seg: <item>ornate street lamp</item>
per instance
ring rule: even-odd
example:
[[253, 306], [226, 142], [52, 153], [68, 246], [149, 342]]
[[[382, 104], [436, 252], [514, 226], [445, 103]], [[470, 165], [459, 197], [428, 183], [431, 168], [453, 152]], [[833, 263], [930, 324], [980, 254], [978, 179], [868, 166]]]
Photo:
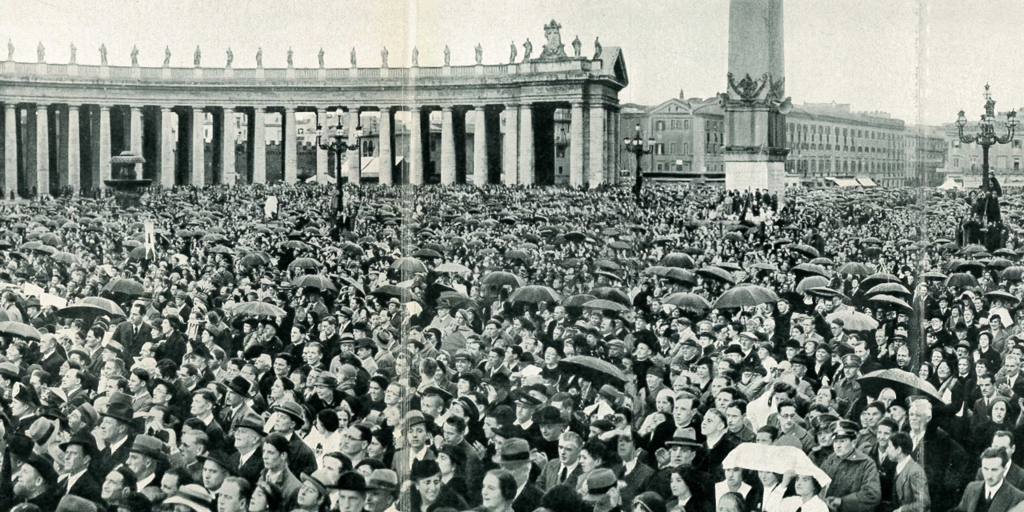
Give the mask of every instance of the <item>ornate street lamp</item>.
[[323, 143], [325, 133], [322, 127], [318, 122], [316, 133], [316, 142], [320, 149], [330, 151], [336, 155], [336, 163], [335, 168], [337, 192], [336, 217], [337, 230], [336, 241], [341, 241], [341, 235], [344, 229], [344, 193], [341, 166], [341, 155], [347, 151], [356, 151], [359, 147], [359, 140], [364, 133], [361, 125], [356, 127], [356, 133], [357, 143], [353, 145], [346, 143], [340, 113], [337, 125], [329, 143]]
[[633, 190], [638, 206], [641, 204], [641, 194], [643, 182], [643, 175], [641, 167], [642, 156], [652, 154], [655, 146], [655, 139], [651, 136], [647, 141], [647, 146], [644, 147], [640, 123], [635, 126], [635, 133], [633, 138], [627, 137], [623, 140], [626, 151], [633, 154], [636, 158], [636, 166], [635, 182]]
[[983, 151], [982, 174], [982, 189], [986, 194], [990, 191], [989, 176], [990, 171], [989, 164], [989, 148], [996, 144], [1006, 144], [1013, 140], [1016, 127], [1018, 123], [1015, 110], [1008, 112], [1005, 124], [1007, 132], [1003, 137], [996, 136], [995, 127], [996, 118], [995, 111], [995, 103], [989, 91], [990, 87], [987, 83], [985, 89], [985, 114], [981, 116], [979, 124], [980, 131], [976, 133], [965, 135], [963, 130], [968, 123], [963, 110], [959, 112], [956, 124], [958, 128], [959, 140], [963, 143], [969, 144], [975, 142], [981, 146]]

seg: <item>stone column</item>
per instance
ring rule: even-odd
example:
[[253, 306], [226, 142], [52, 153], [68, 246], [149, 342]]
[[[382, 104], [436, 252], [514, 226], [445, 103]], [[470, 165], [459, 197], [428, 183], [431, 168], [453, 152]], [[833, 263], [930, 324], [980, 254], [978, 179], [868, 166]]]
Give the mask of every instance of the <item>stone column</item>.
[[410, 132], [409, 151], [409, 181], [411, 185], [419, 186], [423, 184], [424, 178], [424, 165], [422, 139], [422, 109], [418, 106], [414, 106], [410, 111], [410, 124], [409, 128]]
[[36, 169], [37, 173], [36, 184], [37, 197], [49, 195], [49, 156], [48, 133], [48, 124], [47, 105], [43, 104], [37, 104], [36, 118]]
[[519, 183], [523, 185], [533, 185], [535, 178], [535, 169], [534, 136], [532, 122], [532, 105], [525, 104], [520, 107], [520, 128]]
[[455, 184], [456, 178], [455, 141], [453, 123], [453, 112], [451, 106], [442, 106], [442, 123], [441, 156], [440, 160], [441, 170], [441, 183], [445, 185]]
[[4, 193], [2, 199], [10, 199], [12, 190], [17, 195], [18, 187], [17, 148], [17, 117], [16, 112], [17, 104], [8, 101], [5, 105], [5, 142]]
[[[316, 183], [325, 183], [329, 164], [329, 159], [332, 155], [328, 153], [328, 149], [322, 149], [318, 144], [316, 148], [316, 174], [315, 179]], [[317, 106], [317, 117], [319, 124], [323, 130], [324, 134], [319, 140], [324, 144], [328, 144], [331, 138], [326, 126], [327, 106]]]
[[235, 184], [236, 175], [235, 170], [236, 158], [236, 134], [234, 125], [235, 117], [235, 111], [233, 106], [225, 106], [223, 109], [223, 120], [221, 126], [222, 131], [221, 138], [222, 145], [221, 152], [221, 184], [232, 186]]
[[588, 186], [592, 188], [604, 182], [604, 177], [605, 153], [606, 149], [605, 142], [605, 119], [606, 113], [603, 105], [597, 104], [591, 106], [590, 110], [589, 171]]
[[99, 166], [99, 187], [106, 189], [105, 180], [111, 179], [111, 166], [110, 162], [111, 156], [111, 140], [110, 105], [100, 105]]
[[489, 175], [488, 168], [486, 117], [486, 109], [484, 105], [477, 105], [474, 111], [475, 115], [474, 124], [474, 151], [473, 174], [473, 182], [475, 186], [481, 187], [487, 184]]
[[284, 124], [283, 128], [284, 132], [283, 141], [284, 161], [284, 181], [288, 184], [294, 184], [297, 180], [297, 133], [295, 117], [295, 108], [286, 106], [284, 110], [283, 120]]
[[161, 106], [161, 134], [160, 147], [161, 163], [159, 183], [164, 188], [172, 188], [176, 185], [175, 150], [175, 143], [173, 131], [173, 113], [170, 107]]
[[354, 106], [349, 108], [348, 113], [348, 137], [347, 144], [351, 147], [355, 146], [356, 149], [347, 151], [346, 162], [347, 174], [349, 183], [358, 185], [360, 182], [361, 167], [359, 141], [356, 131], [359, 126], [360, 118], [360, 107]]
[[575, 188], [581, 187], [585, 181], [584, 174], [584, 107], [582, 102], [573, 102], [571, 108], [570, 143], [570, 177], [569, 181], [570, 187]]
[[[131, 106], [130, 149], [132, 153], [141, 156], [143, 153], [143, 119], [141, 107], [135, 106]], [[142, 163], [139, 163], [135, 165], [135, 174], [138, 179], [142, 179], [143, 175]]]
[[518, 184], [518, 135], [518, 118], [519, 116], [518, 105], [512, 104], [507, 105], [504, 113], [506, 121], [505, 126], [505, 132], [503, 142], [503, 171], [502, 175], [503, 183], [510, 186]]
[[191, 181], [192, 185], [200, 188], [205, 186], [205, 145], [204, 132], [205, 112], [203, 107], [192, 107], [192, 148]]
[[392, 143], [393, 136], [392, 131], [392, 120], [393, 114], [389, 105], [379, 107], [380, 117], [378, 125], [379, 134], [378, 182], [382, 185], [393, 185], [392, 174], [394, 166], [394, 157]]
[[71, 189], [73, 194], [79, 194], [81, 186], [81, 163], [80, 140], [80, 127], [79, 106], [68, 104], [68, 124], [67, 128], [68, 144], [68, 185]]
[[256, 106], [253, 111], [253, 130], [252, 151], [253, 183], [266, 183], [266, 150], [265, 123], [266, 107]]

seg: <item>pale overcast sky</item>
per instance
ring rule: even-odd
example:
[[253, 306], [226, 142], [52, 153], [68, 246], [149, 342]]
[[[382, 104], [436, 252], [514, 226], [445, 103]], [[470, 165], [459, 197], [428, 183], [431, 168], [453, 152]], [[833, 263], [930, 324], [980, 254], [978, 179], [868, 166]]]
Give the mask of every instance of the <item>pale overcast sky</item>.
[[[293, 47], [295, 67], [316, 67], [319, 48], [325, 48], [327, 66], [348, 67], [350, 47], [356, 46], [360, 66], [379, 66], [381, 47], [388, 47], [390, 66], [408, 65], [411, 47], [418, 45], [421, 66], [441, 65], [444, 44], [450, 45], [453, 65], [473, 63], [475, 44], [483, 43], [485, 63], [507, 62], [511, 40], [520, 47], [529, 36], [538, 54], [544, 42], [543, 25], [553, 18], [561, 22], [563, 44], [579, 35], [585, 55], [592, 54], [595, 35], [605, 46], [622, 46], [631, 84], [620, 96], [620, 101], [655, 104], [686, 91], [687, 96], [709, 97], [724, 89], [727, 61], [728, 0], [598, 0], [553, 2], [549, 0], [380, 0], [371, 2], [304, 0], [2, 0], [0, 38], [13, 40], [16, 61], [35, 62], [37, 42], [45, 44], [48, 63], [67, 63], [71, 41], [77, 46], [79, 64], [98, 64], [100, 42], [107, 45], [111, 65], [128, 65], [131, 45], [138, 44], [142, 66], [160, 66], [166, 45], [171, 46], [173, 66], [191, 66], [195, 45], [201, 45], [204, 67], [223, 66], [227, 46], [233, 48], [235, 67], [253, 67], [256, 48], [262, 45], [265, 67], [283, 67], [288, 47]], [[849, 102], [854, 110], [883, 110], [914, 124], [952, 122], [962, 107], [972, 119], [981, 113], [983, 85], [990, 81], [1000, 110], [1024, 106], [1024, 92], [1019, 75], [1024, 59], [1015, 42], [1024, 13], [1024, 1], [1001, 0], [785, 0], [785, 20], [787, 93], [797, 102]]]

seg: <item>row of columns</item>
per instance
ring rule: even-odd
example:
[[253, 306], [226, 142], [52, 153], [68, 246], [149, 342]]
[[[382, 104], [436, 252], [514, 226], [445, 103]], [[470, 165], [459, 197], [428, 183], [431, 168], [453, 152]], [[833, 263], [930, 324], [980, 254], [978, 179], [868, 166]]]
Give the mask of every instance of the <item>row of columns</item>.
[[[157, 154], [160, 160], [157, 182], [164, 187], [189, 184], [199, 187], [206, 186], [204, 130], [207, 108], [223, 110], [219, 117], [215, 114], [215, 139], [223, 184], [234, 184], [236, 132], [233, 119], [235, 106], [212, 107], [198, 106], [175, 107], [159, 106]], [[500, 150], [501, 179], [507, 185], [533, 185], [536, 181], [536, 159], [533, 104], [506, 104], [500, 115], [504, 117], [504, 136], [500, 148], [489, 146], [487, 105], [476, 105], [466, 111], [466, 121], [474, 125], [473, 173], [465, 181], [481, 187], [490, 181], [491, 151]], [[576, 102], [571, 104], [570, 186], [599, 184], [615, 178], [607, 173], [613, 163], [608, 136], [614, 132], [607, 107], [598, 104], [589, 106]], [[283, 179], [291, 184], [298, 179], [296, 107], [287, 106], [282, 109], [251, 106], [248, 139], [250, 148], [264, 148], [266, 143], [266, 113], [282, 110]], [[442, 184], [455, 184], [457, 179], [456, 125], [465, 126], [455, 115], [463, 111], [451, 106], [442, 106], [441, 111], [440, 175]], [[414, 107], [410, 112], [409, 133], [408, 182], [420, 186], [425, 181], [424, 138], [429, 127], [429, 110]], [[35, 169], [37, 190], [45, 195], [50, 189], [50, 132], [46, 104], [35, 104]], [[4, 191], [18, 190], [17, 103], [5, 103]], [[341, 115], [343, 109], [347, 111], [348, 143], [353, 149], [347, 151], [344, 172], [350, 183], [359, 184], [362, 175], [359, 142], [355, 128], [360, 125], [361, 106], [334, 107], [319, 105], [314, 108], [319, 116], [333, 107]], [[394, 112], [390, 106], [380, 106], [378, 149], [380, 184], [391, 185], [394, 160]], [[98, 183], [111, 178], [111, 104], [98, 107]], [[82, 188], [81, 149], [78, 129], [65, 129], [67, 140], [66, 168], [57, 169], [63, 178], [66, 172], [68, 186], [77, 192]], [[137, 154], [142, 154], [144, 132], [143, 107], [131, 105], [128, 126], [130, 147]], [[249, 154], [253, 183], [267, 182], [265, 151], [254, 150]], [[179, 146], [178, 159], [186, 158], [191, 178], [189, 183], [179, 183], [176, 164], [173, 115], [178, 112]], [[318, 147], [316, 151], [316, 171], [318, 176], [327, 174], [331, 154]], [[79, 105], [66, 105], [69, 127], [80, 127]], [[137, 164], [136, 175], [142, 177], [142, 164]]]

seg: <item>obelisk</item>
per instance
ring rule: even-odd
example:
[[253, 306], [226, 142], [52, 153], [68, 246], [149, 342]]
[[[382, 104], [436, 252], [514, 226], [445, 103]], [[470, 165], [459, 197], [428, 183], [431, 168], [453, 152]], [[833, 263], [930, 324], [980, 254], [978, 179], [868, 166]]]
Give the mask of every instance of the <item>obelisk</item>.
[[730, 190], [746, 190], [767, 189], [783, 197], [785, 187], [786, 129], [785, 113], [792, 107], [785, 96], [783, 28], [783, 0], [730, 0], [727, 92], [721, 95], [725, 115], [724, 156], [725, 162], [726, 188]]

